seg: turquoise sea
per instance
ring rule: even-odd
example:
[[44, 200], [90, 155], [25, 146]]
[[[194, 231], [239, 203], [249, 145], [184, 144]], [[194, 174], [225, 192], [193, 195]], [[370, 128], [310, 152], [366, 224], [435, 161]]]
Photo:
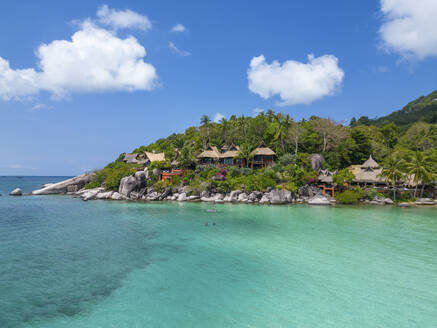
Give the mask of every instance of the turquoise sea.
[[311, 207], [304, 205], [280, 206], [216, 205], [217, 213], [208, 212], [214, 205], [194, 203], [138, 203], [99, 201], [86, 202], [69, 196], [33, 196], [11, 197], [7, 194], [17, 186], [28, 192], [45, 183], [64, 179], [53, 177], [0, 177], [0, 298], [0, 327], [14, 328], [233, 327], [260, 327], [339, 328], [364, 327], [399, 328], [408, 327], [437, 328], [437, 208], [355, 207]]

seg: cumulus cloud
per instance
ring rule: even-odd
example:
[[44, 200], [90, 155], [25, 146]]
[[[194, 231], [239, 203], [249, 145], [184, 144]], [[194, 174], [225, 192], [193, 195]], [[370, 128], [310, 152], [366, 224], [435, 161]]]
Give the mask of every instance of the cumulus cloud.
[[71, 40], [55, 40], [48, 44], [41, 44], [35, 53], [38, 59], [38, 69], [31, 68], [25, 69], [12, 69], [8, 61], [0, 57], [0, 97], [5, 100], [16, 99], [24, 99], [37, 94], [41, 91], [46, 91], [50, 93], [56, 98], [62, 98], [76, 92], [82, 93], [95, 92], [120, 91], [151, 90], [156, 86], [157, 76], [156, 70], [151, 64], [144, 62], [143, 58], [146, 54], [146, 50], [134, 37], [130, 36], [124, 39], [118, 37], [115, 33], [97, 26], [89, 21], [83, 22], [80, 29], [72, 35]]
[[179, 24], [175, 25], [173, 28], [172, 26], [171, 32], [183, 32], [187, 31], [186, 27], [185, 26], [181, 24]]
[[265, 99], [278, 95], [281, 100], [278, 105], [283, 106], [299, 104], [308, 104], [322, 97], [334, 94], [340, 87], [344, 77], [344, 72], [338, 65], [338, 59], [332, 55], [325, 55], [317, 58], [310, 54], [306, 63], [290, 60], [286, 61], [282, 64], [275, 60], [271, 64], [267, 63], [264, 55], [252, 58], [248, 72], [249, 90]]
[[422, 59], [429, 56], [433, 56], [437, 55], [437, 0], [381, 0], [381, 11], [385, 20], [379, 31], [381, 37], [387, 49], [400, 53], [403, 57], [410, 58]]
[[98, 10], [97, 15], [99, 23], [104, 24], [110, 26], [114, 29], [132, 28], [137, 29], [144, 30], [148, 30], [152, 28], [152, 24], [146, 16], [142, 15], [130, 10], [118, 10], [109, 8], [107, 5], [102, 5]]
[[217, 112], [214, 117], [214, 120], [212, 120], [216, 123], [218, 123], [224, 118], [226, 117], [221, 113]]
[[169, 47], [172, 52], [179, 55], [184, 56], [190, 56], [191, 54], [190, 52], [182, 50], [176, 47], [176, 46], [173, 42], [169, 42]]

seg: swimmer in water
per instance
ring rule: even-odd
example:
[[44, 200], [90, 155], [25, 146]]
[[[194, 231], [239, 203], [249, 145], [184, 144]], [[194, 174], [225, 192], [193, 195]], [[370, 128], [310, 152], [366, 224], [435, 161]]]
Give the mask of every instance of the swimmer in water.
[[205, 226], [208, 226], [208, 222], [207, 223], [206, 221]]
[[215, 224], [217, 223], [213, 222], [213, 226], [217, 225]]

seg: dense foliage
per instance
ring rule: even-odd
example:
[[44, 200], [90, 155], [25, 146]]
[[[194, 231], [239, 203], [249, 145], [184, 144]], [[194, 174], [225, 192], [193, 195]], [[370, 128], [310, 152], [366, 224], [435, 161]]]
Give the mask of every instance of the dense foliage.
[[[202, 116], [199, 127], [188, 127], [184, 133], [173, 134], [146, 146], [140, 146], [132, 152], [140, 154], [146, 151], [164, 152], [167, 162], [153, 162], [149, 168], [170, 169], [172, 161], [177, 161], [181, 169], [189, 169], [193, 172], [183, 178], [177, 177], [171, 182], [159, 182], [156, 176], [152, 176], [148, 184], [158, 190], [162, 190], [167, 187], [174, 187], [182, 183], [197, 192], [211, 188], [224, 192], [236, 189], [255, 190], [263, 191], [269, 187], [282, 188], [295, 192], [304, 184], [317, 183], [317, 173], [313, 171], [310, 161], [310, 154], [317, 153], [324, 157], [322, 168], [337, 172], [333, 177], [334, 183], [342, 190], [347, 189], [354, 178], [353, 174], [346, 168], [355, 164], [361, 164], [371, 156], [384, 167], [381, 177], [394, 189], [394, 197], [396, 197], [396, 187], [400, 181], [412, 176], [415, 183], [422, 182], [420, 193], [422, 195], [424, 185], [432, 185], [436, 179], [437, 165], [437, 124], [431, 119], [422, 120], [419, 113], [428, 113], [428, 108], [436, 108], [437, 91], [429, 96], [421, 98], [407, 105], [402, 111], [404, 117], [414, 118], [406, 124], [399, 126], [392, 122], [391, 118], [401, 114], [395, 114], [377, 122], [364, 117], [357, 120], [353, 119], [350, 125], [346, 126], [329, 119], [312, 116], [308, 120], [294, 121], [290, 116], [270, 110], [259, 113], [256, 117], [232, 116], [228, 119], [223, 118], [218, 122], [212, 122], [207, 115]], [[197, 166], [196, 156], [208, 145], [216, 146], [220, 149], [227, 145], [238, 145], [240, 149], [238, 156], [245, 163], [250, 163], [253, 157], [252, 152], [262, 141], [278, 154], [274, 167], [253, 170], [249, 167], [233, 167]], [[107, 165], [103, 170], [97, 171], [94, 179], [87, 187], [99, 186], [103, 183], [107, 190], [116, 190], [122, 177], [133, 173], [136, 169], [135, 165], [124, 164], [121, 156], [116, 161]], [[349, 192], [338, 194], [345, 202], [354, 198], [354, 194]], [[419, 193], [416, 186], [414, 197]]]
[[138, 165], [132, 164], [127, 164], [123, 162], [124, 153], [119, 156], [117, 160], [108, 164], [103, 169], [96, 171], [94, 176], [91, 182], [86, 185], [85, 188], [89, 189], [97, 187], [104, 186], [106, 190], [110, 191], [111, 190], [117, 191], [119, 187], [120, 181], [123, 177], [128, 176], [135, 173], [138, 169]]

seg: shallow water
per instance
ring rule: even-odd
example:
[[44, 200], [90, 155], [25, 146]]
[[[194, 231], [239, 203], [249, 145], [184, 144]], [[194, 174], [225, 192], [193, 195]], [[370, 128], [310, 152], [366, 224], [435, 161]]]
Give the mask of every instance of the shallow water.
[[43, 183], [57, 181], [61, 178], [0, 178], [0, 256], [0, 327], [16, 328], [99, 327], [334, 327], [433, 327], [437, 326], [437, 212], [435, 208], [353, 207], [311, 207], [303, 205], [281, 206], [216, 205], [217, 213], [208, 212], [213, 206], [208, 204], [151, 203], [147, 204], [103, 201], [85, 202], [68, 196], [45, 196], [11, 197], [6, 194], [19, 185], [26, 193]]

